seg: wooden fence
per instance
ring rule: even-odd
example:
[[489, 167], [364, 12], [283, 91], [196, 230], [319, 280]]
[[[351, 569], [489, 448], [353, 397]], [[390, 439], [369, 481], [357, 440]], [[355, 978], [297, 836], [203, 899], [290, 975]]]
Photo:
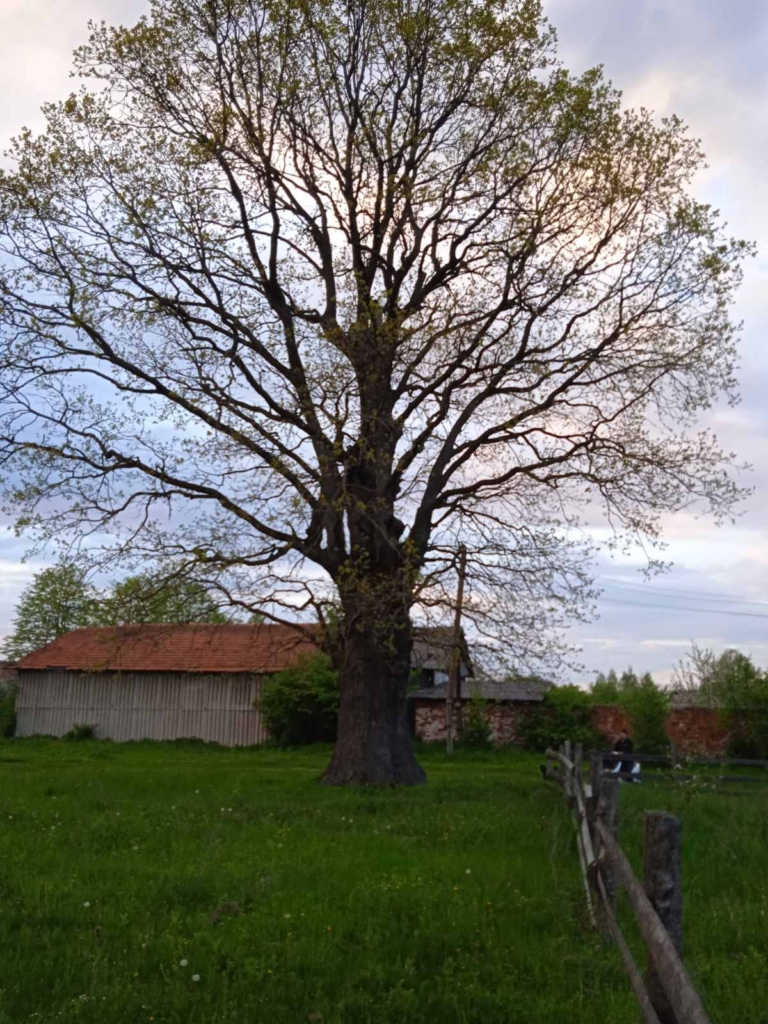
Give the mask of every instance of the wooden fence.
[[[768, 780], [768, 760], [737, 758], [722, 758], [692, 757], [673, 753], [657, 755], [631, 753], [622, 756], [616, 752], [594, 752], [589, 753], [593, 775], [597, 766], [601, 770], [606, 761], [614, 766], [617, 761], [631, 761], [657, 769], [669, 768], [671, 772], [655, 771], [642, 778], [645, 783], [667, 782], [672, 777], [676, 782], [689, 781], [696, 777], [690, 773], [697, 767], [730, 767], [760, 769], [756, 774], [722, 775], [713, 774], [708, 777], [711, 782], [734, 784], [765, 784]], [[612, 777], [628, 781], [633, 777], [629, 774], [611, 772]]]
[[[680, 848], [681, 822], [670, 814], [652, 811], [645, 813], [644, 884], [639, 881], [618, 842], [619, 778], [603, 771], [603, 758], [601, 754], [591, 760], [591, 781], [584, 782], [581, 746], [567, 743], [558, 751], [548, 750], [544, 776], [562, 787], [576, 824], [576, 839], [588, 910], [593, 926], [615, 941], [646, 1024], [711, 1024], [702, 1003], [682, 961], [682, 894]], [[615, 900], [619, 888], [626, 890], [647, 956], [645, 973], [637, 965], [616, 917]]]

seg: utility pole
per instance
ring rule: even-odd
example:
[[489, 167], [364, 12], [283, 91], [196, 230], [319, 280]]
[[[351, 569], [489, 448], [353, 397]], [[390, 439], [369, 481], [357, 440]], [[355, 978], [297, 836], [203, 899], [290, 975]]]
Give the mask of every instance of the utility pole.
[[461, 663], [461, 622], [466, 568], [467, 552], [464, 544], [460, 544], [458, 550], [459, 557], [458, 584], [453, 633], [453, 645], [452, 658], [446, 697], [446, 753], [452, 756], [454, 740], [454, 709], [457, 698], [460, 699]]

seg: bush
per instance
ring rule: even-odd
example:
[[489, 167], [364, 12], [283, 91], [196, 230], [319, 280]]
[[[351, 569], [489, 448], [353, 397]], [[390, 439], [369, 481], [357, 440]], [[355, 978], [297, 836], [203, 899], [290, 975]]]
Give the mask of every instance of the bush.
[[62, 738], [66, 741], [86, 741], [95, 739], [96, 730], [96, 726], [91, 724], [81, 723], [83, 724], [75, 724]]
[[665, 726], [670, 707], [670, 694], [656, 686], [650, 675], [646, 674], [636, 685], [623, 691], [619, 704], [627, 713], [630, 721], [635, 752], [649, 754], [664, 753], [669, 749], [670, 743]]
[[582, 744], [585, 749], [601, 748], [606, 741], [592, 724], [591, 709], [592, 700], [590, 694], [574, 685], [555, 687], [547, 692], [541, 704], [524, 715], [520, 731], [524, 746], [528, 749], [542, 752], [548, 747], [556, 747], [568, 740]]
[[464, 748], [476, 750], [490, 749], [492, 745], [491, 738], [491, 731], [487, 715], [486, 701], [482, 697], [479, 692], [474, 691], [471, 696], [470, 702], [463, 715], [461, 738], [461, 744]]
[[17, 719], [15, 706], [17, 689], [12, 685], [4, 685], [0, 687], [0, 737], [7, 738], [14, 736], [16, 728]]
[[340, 691], [338, 675], [327, 655], [317, 652], [299, 659], [295, 666], [277, 673], [264, 683], [261, 696], [257, 702], [271, 736], [279, 745], [300, 745], [318, 742], [334, 742], [336, 738]]

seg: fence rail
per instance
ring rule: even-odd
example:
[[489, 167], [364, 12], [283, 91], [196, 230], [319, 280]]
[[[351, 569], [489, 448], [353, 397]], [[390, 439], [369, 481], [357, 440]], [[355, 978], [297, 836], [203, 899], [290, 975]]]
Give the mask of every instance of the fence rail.
[[714, 766], [759, 767], [768, 768], [768, 760], [737, 758], [711, 758], [688, 756], [682, 753], [655, 754], [624, 754], [614, 751], [596, 752], [595, 756], [599, 756], [606, 760], [616, 761], [627, 760], [648, 764], [674, 764]]
[[[671, 815], [661, 812], [645, 812], [645, 880], [640, 883], [618, 841], [619, 781], [612, 773], [603, 774], [603, 757], [599, 754], [590, 758], [591, 782], [584, 782], [582, 749], [567, 742], [557, 751], [548, 748], [544, 776], [561, 785], [574, 818], [577, 847], [590, 919], [593, 925], [615, 941], [646, 1024], [710, 1024], [709, 1017], [682, 961], [682, 892], [680, 862], [680, 821]], [[627, 893], [647, 956], [646, 970], [644, 975], [634, 958], [615, 914], [615, 897], [619, 886]]]

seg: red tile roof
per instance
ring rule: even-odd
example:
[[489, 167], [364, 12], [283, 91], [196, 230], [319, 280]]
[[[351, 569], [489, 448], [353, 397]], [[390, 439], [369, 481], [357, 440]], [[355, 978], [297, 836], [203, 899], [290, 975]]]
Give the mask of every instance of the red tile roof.
[[119, 627], [93, 627], [74, 630], [21, 659], [18, 664], [20, 670], [61, 668], [68, 670], [227, 673], [266, 673], [278, 671], [294, 663], [300, 655], [314, 650], [316, 645], [308, 634], [318, 629], [310, 623], [301, 628], [275, 624], [193, 624], [175, 625], [142, 624]]

